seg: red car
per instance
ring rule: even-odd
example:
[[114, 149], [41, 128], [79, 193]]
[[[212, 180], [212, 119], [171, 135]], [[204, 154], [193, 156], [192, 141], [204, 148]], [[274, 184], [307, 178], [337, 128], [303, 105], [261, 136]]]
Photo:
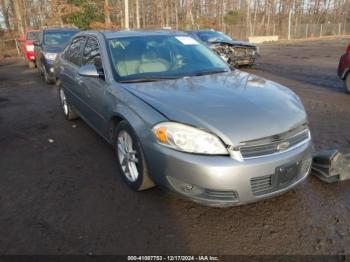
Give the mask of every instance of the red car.
[[344, 80], [346, 88], [348, 93], [350, 93], [350, 42], [347, 48], [346, 52], [340, 59], [338, 70], [338, 76], [343, 80]]
[[34, 47], [33, 42], [39, 39], [40, 31], [38, 30], [28, 30], [23, 37], [18, 40], [21, 42], [22, 42], [21, 48], [25, 58], [27, 65], [28, 63], [29, 68], [33, 68], [36, 66], [35, 63], [35, 58]]

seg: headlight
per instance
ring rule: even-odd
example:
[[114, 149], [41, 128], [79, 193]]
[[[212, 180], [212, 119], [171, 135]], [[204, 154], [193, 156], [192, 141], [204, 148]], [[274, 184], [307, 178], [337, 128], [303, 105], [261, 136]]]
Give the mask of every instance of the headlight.
[[224, 55], [220, 55], [222, 59], [223, 59], [227, 62], [228, 61], [228, 57]]
[[219, 138], [214, 135], [196, 128], [182, 124], [178, 123], [170, 122], [165, 122], [156, 125], [152, 129], [159, 143], [177, 150], [190, 153], [205, 154], [216, 155], [220, 155], [229, 154], [226, 148]]
[[55, 59], [57, 55], [57, 53], [44, 53], [45, 58], [48, 60], [55, 60]]

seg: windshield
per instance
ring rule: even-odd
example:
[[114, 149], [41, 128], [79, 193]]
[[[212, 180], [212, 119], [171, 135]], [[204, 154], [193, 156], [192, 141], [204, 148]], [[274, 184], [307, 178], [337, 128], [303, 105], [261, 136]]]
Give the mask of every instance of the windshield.
[[45, 32], [44, 37], [44, 44], [47, 45], [52, 46], [61, 45], [65, 45], [71, 38], [71, 37], [75, 35], [78, 31], [56, 31], [52, 32]]
[[227, 41], [232, 41], [232, 38], [222, 33], [218, 32], [201, 32], [196, 34], [198, 35], [198, 36], [202, 41], [207, 42]]
[[28, 32], [27, 35], [27, 40], [38, 40], [39, 38], [39, 36], [40, 32], [38, 31], [31, 31], [33, 32]]
[[122, 81], [140, 79], [155, 79], [178, 78], [190, 76], [217, 73], [229, 70], [228, 65], [208, 48], [191, 37], [187, 36], [163, 36], [140, 36], [126, 37], [111, 39], [107, 42], [112, 65], [115, 75], [116, 81]]

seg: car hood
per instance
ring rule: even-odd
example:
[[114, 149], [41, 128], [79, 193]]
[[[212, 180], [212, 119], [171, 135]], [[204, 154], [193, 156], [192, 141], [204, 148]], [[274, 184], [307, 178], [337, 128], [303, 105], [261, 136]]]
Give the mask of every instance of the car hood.
[[306, 123], [306, 114], [300, 99], [289, 89], [278, 84], [248, 73], [235, 70], [233, 72], [174, 80], [154, 82], [125, 84], [128, 90], [166, 116], [169, 120], [188, 124], [215, 133], [228, 145], [236, 145], [242, 142], [262, 138], [282, 133]]
[[221, 41], [216, 41], [208, 43], [211, 45], [223, 44], [227, 44], [235, 46], [244, 46], [255, 47], [256, 49], [256, 45], [252, 44], [248, 42], [241, 41], [235, 40], [228, 41], [220, 40]]
[[63, 46], [59, 45], [55, 46], [45, 46], [43, 49], [44, 52], [51, 53], [59, 53], [63, 50]]

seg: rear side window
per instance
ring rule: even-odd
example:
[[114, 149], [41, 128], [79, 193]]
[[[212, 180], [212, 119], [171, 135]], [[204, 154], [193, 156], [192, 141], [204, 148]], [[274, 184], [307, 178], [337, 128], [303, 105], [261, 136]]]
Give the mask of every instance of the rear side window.
[[45, 31], [44, 34], [43, 44], [49, 46], [59, 46], [66, 45], [69, 41], [78, 31], [58, 31], [54, 30], [56, 31]]
[[30, 40], [35, 41], [33, 40], [38, 40], [40, 36], [40, 32], [38, 31], [31, 31], [33, 32], [28, 32], [27, 35], [27, 40]]
[[95, 65], [98, 70], [102, 70], [103, 69], [101, 57], [99, 47], [98, 42], [95, 38], [89, 37], [87, 40], [83, 53], [82, 61], [82, 65], [91, 64]]
[[64, 58], [70, 62], [76, 65], [80, 65], [80, 56], [82, 48], [85, 42], [85, 37], [81, 36], [82, 37], [77, 37], [73, 39], [71, 43], [66, 49], [64, 53]]

